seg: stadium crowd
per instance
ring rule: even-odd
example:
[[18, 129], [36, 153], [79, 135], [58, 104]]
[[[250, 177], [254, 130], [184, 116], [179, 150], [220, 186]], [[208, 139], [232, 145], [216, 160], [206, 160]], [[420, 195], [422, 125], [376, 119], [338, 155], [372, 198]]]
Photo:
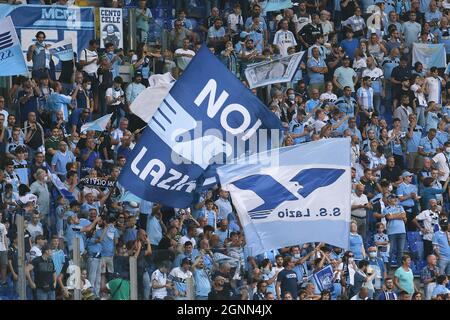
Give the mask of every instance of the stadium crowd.
[[[61, 72], [55, 72], [44, 31], [38, 32], [26, 55], [32, 65], [30, 77], [16, 76], [7, 95], [0, 98], [0, 297], [17, 298], [18, 282], [18, 256], [16, 216], [23, 213], [25, 220], [27, 299], [73, 299], [77, 272], [73, 262], [73, 241], [80, 238], [82, 299], [130, 299], [129, 256], [137, 257], [138, 299], [187, 299], [187, 286], [192, 284], [196, 299], [281, 300], [368, 300], [449, 300], [450, 252], [450, 234], [448, 230], [450, 133], [450, 69], [432, 66], [427, 71], [421, 62], [412, 63], [413, 43], [443, 44], [450, 62], [450, 3], [446, 1], [393, 0], [293, 1], [294, 7], [275, 12], [264, 13], [264, 1], [247, 0], [177, 1], [136, 1], [137, 50], [124, 50], [108, 42], [102, 50], [95, 38], [73, 61], [63, 62]], [[172, 208], [131, 197], [116, 181], [146, 123], [130, 112], [130, 104], [148, 85], [152, 75], [168, 73], [177, 80], [203, 43], [247, 86], [244, 70], [248, 65], [305, 51], [293, 81], [258, 88], [253, 91], [279, 119], [285, 129], [285, 146], [338, 137], [351, 137], [352, 199], [349, 251], [322, 243], [306, 243], [254, 255], [247, 249], [241, 225], [228, 193], [219, 186], [198, 195], [191, 208]], [[150, 36], [156, 7], [172, 4], [177, 16], [162, 25], [168, 38], [153, 41]], [[81, 131], [81, 126], [108, 113], [114, 113], [104, 132]], [[313, 275], [328, 265], [333, 269], [332, 286], [322, 291]], [[133, 80], [126, 84], [118, 74], [121, 65], [130, 65], [133, 71]], [[111, 181], [114, 186], [106, 188], [84, 183], [87, 178]], [[61, 194], [54, 181], [59, 180], [71, 194]], [[123, 7], [122, 1], [112, 1], [108, 6]], [[59, 0], [56, 5], [67, 5], [67, 0]]]

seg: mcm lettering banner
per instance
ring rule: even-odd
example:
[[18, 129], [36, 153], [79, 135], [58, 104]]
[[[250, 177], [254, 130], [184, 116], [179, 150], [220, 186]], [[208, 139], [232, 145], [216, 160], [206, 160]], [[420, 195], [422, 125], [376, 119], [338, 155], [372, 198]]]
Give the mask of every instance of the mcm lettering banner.
[[[2, 4], [0, 7], [0, 18], [10, 16], [12, 19], [21, 43], [22, 51], [25, 57], [28, 47], [36, 41], [35, 35], [39, 31], [44, 31], [46, 35], [46, 43], [58, 42], [63, 40], [72, 39], [72, 43], [73, 51], [79, 55], [82, 50], [88, 47], [88, 41], [95, 38], [94, 21], [94, 8], [90, 7], [70, 7], [52, 6], [30, 5], [10, 5]], [[57, 70], [61, 68], [59, 56], [55, 55], [52, 58]]]
[[104, 48], [106, 43], [111, 43], [117, 48], [123, 48], [123, 14], [122, 9], [112, 8], [100, 8], [100, 28], [101, 32], [100, 43], [100, 47]]
[[119, 177], [119, 182], [125, 189], [145, 200], [162, 203], [171, 207], [184, 208], [192, 203], [197, 185], [205, 181], [203, 174], [212, 166], [223, 164], [247, 152], [253, 153], [259, 150], [267, 150], [279, 142], [281, 126], [279, 119], [214, 56], [204, 45], [196, 55], [155, 112], [129, 157]]
[[428, 70], [434, 66], [438, 68], [444, 68], [447, 66], [446, 57], [445, 45], [441, 43], [442, 44], [433, 44], [413, 43], [412, 62], [412, 66], [418, 61], [423, 64], [424, 69]]
[[261, 153], [244, 158], [236, 163], [222, 166], [217, 169], [222, 188], [229, 191], [244, 230], [247, 245], [252, 256], [274, 249], [309, 242], [322, 242], [348, 249], [351, 199], [350, 138], [336, 138], [316, 141]]
[[17, 36], [11, 17], [7, 17], [7, 18], [0, 20], [0, 76], [9, 76], [13, 75], [26, 74], [28, 71], [27, 67], [26, 62], [22, 53], [20, 42]]
[[251, 89], [276, 83], [291, 82], [297, 70], [304, 53], [304, 51], [270, 61], [249, 65], [245, 70], [245, 75]]

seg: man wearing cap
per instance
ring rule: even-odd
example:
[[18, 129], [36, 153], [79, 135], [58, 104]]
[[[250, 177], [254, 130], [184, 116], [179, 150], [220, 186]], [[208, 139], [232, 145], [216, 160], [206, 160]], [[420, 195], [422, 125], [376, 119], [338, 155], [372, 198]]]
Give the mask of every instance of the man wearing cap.
[[[28, 264], [25, 270], [26, 277], [31, 288], [36, 291], [36, 296], [37, 300], [55, 300], [55, 292], [57, 281], [56, 270], [53, 261], [51, 257], [52, 251], [50, 247], [46, 245], [42, 249], [42, 256], [35, 258], [32, 262]], [[32, 270], [34, 274], [34, 281], [30, 274]]]
[[417, 204], [420, 199], [418, 195], [418, 191], [417, 186], [411, 183], [412, 181], [413, 174], [407, 171], [402, 174], [403, 181], [398, 187], [396, 191], [397, 196], [399, 197], [400, 203], [403, 207], [403, 208], [407, 215], [407, 227], [408, 231], [416, 231], [415, 225], [411, 222], [415, 217], [417, 213]]
[[432, 239], [433, 246], [435, 254], [438, 259], [438, 266], [441, 274], [450, 275], [450, 234], [448, 230], [449, 223], [447, 218], [442, 218], [440, 222], [439, 221], [440, 230], [435, 232]]
[[390, 246], [390, 251], [389, 256], [391, 260], [395, 255], [397, 264], [400, 265], [402, 260], [405, 244], [406, 238], [406, 234], [405, 223], [407, 220], [406, 214], [402, 206], [401, 207], [398, 203], [397, 197], [394, 193], [388, 196], [388, 206], [385, 207], [382, 212], [383, 217], [387, 220], [387, 233], [389, 238]]
[[130, 83], [127, 87], [125, 91], [125, 92], [128, 105], [129, 107], [132, 103], [140, 93], [146, 89], [145, 85], [142, 84], [142, 72], [140, 71], [136, 71], [134, 75], [133, 82]]
[[335, 87], [342, 91], [347, 86], [350, 88], [352, 93], [355, 92], [355, 86], [358, 81], [358, 77], [355, 71], [350, 66], [350, 58], [348, 55], [343, 58], [343, 65], [335, 70], [333, 77], [333, 83]]
[[172, 269], [168, 277], [168, 282], [174, 284], [174, 294], [176, 300], [187, 300], [187, 295], [186, 297], [187, 289], [187, 278], [194, 277], [190, 270], [192, 263], [190, 259], [184, 258], [181, 262], [181, 266], [176, 268]]

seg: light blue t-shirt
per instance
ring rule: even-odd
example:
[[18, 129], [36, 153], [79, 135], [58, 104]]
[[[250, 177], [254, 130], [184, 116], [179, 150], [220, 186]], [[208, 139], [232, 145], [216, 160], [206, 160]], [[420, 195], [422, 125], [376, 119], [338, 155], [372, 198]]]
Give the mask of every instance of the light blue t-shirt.
[[442, 231], [438, 231], [434, 233], [432, 240], [433, 245], [435, 245], [439, 246], [439, 252], [441, 259], [442, 260], [449, 261], [450, 259], [450, 247], [446, 233]]
[[73, 239], [76, 237], [80, 239], [80, 254], [83, 254], [85, 250], [86, 236], [85, 234], [80, 232], [81, 229], [90, 225], [91, 223], [89, 220], [85, 219], [80, 219], [80, 223], [78, 224], [72, 224], [67, 227], [66, 234], [66, 241], [70, 250], [73, 250]]
[[352, 92], [355, 92], [353, 78], [357, 76], [356, 72], [352, 68], [348, 67], [348, 68], [341, 66], [335, 70], [334, 75], [335, 76], [337, 81], [342, 87], [349, 86], [352, 90]]
[[319, 57], [318, 61], [314, 58], [312, 58], [308, 59], [307, 63], [307, 67], [308, 75], [310, 80], [309, 81], [310, 84], [324, 83], [324, 74], [320, 73], [314, 72], [310, 69], [313, 67], [318, 67], [323, 68], [321, 67], [326, 67], [325, 61], [321, 58]]
[[57, 150], [55, 154], [53, 155], [52, 159], [51, 164], [56, 166], [55, 167], [56, 173], [63, 175], [67, 175], [67, 171], [66, 167], [67, 163], [75, 162], [77, 160], [72, 152], [73, 151], [67, 150], [64, 155], [60, 150]]
[[404, 289], [411, 295], [414, 293], [414, 276], [412, 270], [410, 269], [407, 271], [404, 270], [403, 267], [399, 267], [395, 272], [395, 278], [396, 276], [399, 280], [399, 286]]
[[193, 273], [195, 284], [195, 292], [196, 296], [207, 297], [209, 293], [211, 290], [211, 284], [208, 276], [205, 270], [201, 269], [195, 269]]
[[[396, 192], [398, 196], [408, 196], [410, 193], [415, 192], [417, 195], [418, 191], [417, 188], [415, 185], [411, 184], [401, 183]], [[402, 206], [413, 207], [414, 205], [414, 200], [410, 198], [409, 198], [405, 200], [400, 202], [400, 203]]]
[[358, 234], [356, 234], [350, 233], [349, 238], [349, 250], [353, 252], [354, 254], [354, 259], [357, 260], [361, 260], [363, 259], [363, 255], [362, 251], [363, 241], [362, 237]]
[[[115, 244], [114, 240], [119, 238], [119, 234], [118, 230], [113, 226], [115, 225], [109, 225], [107, 229], [106, 233], [104, 237], [100, 243], [101, 245], [101, 253], [102, 257], [112, 257], [114, 256], [115, 248]], [[102, 235], [103, 233], [103, 229], [98, 229], [95, 234], [95, 238], [99, 239]]]
[[[396, 220], [388, 220], [387, 225], [387, 233], [388, 235], [401, 234], [406, 233], [405, 225], [404, 221], [399, 219], [394, 219]], [[397, 205], [393, 207], [390, 206], [385, 208], [384, 208], [382, 213], [384, 217], [388, 214], [394, 215], [398, 215], [404, 212], [405, 212], [403, 208], [403, 207]]]
[[146, 231], [148, 235], [151, 245], [158, 245], [162, 238], [162, 229], [160, 224], [158, 220], [155, 216], [149, 216], [147, 220]]

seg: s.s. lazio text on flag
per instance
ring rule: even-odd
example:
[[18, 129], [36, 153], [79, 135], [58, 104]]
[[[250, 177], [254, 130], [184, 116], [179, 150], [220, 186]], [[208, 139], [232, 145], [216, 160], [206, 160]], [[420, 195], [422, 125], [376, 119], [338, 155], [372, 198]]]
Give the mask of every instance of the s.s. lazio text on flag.
[[[119, 178], [120, 183], [128, 190], [143, 199], [159, 202], [174, 207], [185, 207], [193, 201], [193, 192], [204, 171], [213, 163], [223, 163], [228, 159], [236, 158], [246, 152], [257, 152], [257, 148], [263, 144], [262, 150], [266, 150], [272, 146], [272, 128], [276, 134], [274, 141], [278, 142], [282, 124], [267, 107], [229, 71], [225, 67], [206, 47], [202, 47], [154, 114], [140, 139], [127, 160], [127, 164]], [[260, 134], [263, 129], [269, 129]]]
[[[223, 166], [217, 169], [222, 187], [229, 192], [236, 208], [246, 236], [246, 241], [253, 255], [277, 248], [308, 242], [324, 242], [344, 248], [348, 248], [348, 242], [351, 202], [350, 140], [345, 138], [323, 140], [270, 151], [252, 156], [237, 163]], [[277, 158], [279, 166], [272, 166], [275, 162], [272, 158]], [[258, 157], [257, 163], [250, 158]]]

